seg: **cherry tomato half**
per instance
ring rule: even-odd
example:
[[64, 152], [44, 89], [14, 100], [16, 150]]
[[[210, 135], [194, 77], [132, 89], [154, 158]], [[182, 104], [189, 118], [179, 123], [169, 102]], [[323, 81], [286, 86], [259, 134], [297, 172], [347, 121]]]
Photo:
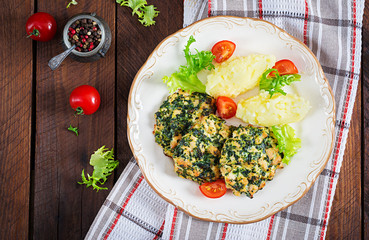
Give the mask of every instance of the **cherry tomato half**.
[[29, 17], [26, 23], [26, 31], [29, 37], [35, 40], [40, 41], [47, 41], [51, 40], [54, 36], [56, 32], [57, 25], [55, 20], [50, 14], [43, 12], [39, 12], [34, 14]]
[[224, 119], [228, 119], [233, 117], [234, 116], [235, 116], [237, 110], [237, 106], [236, 104], [231, 98], [223, 96], [221, 96], [217, 98], [217, 110], [220, 117]]
[[[273, 68], [278, 70], [279, 75], [293, 74], [297, 74], [298, 73], [298, 69], [297, 68], [293, 62], [287, 59], [283, 59], [275, 63], [275, 65]], [[271, 72], [270, 76], [274, 76], [273, 72]]]
[[224, 180], [220, 179], [217, 180], [213, 182], [208, 182], [204, 183], [199, 186], [200, 190], [206, 197], [213, 198], [218, 198], [224, 195], [226, 192], [227, 191], [226, 186]]
[[218, 42], [213, 46], [211, 51], [215, 57], [215, 61], [219, 63], [223, 62], [230, 58], [233, 54], [235, 50], [236, 46], [235, 43], [232, 42], [227, 40], [223, 40], [223, 41]]
[[74, 89], [70, 95], [69, 101], [71, 106], [76, 112], [76, 114], [83, 115], [88, 115], [92, 114], [97, 111], [100, 105], [100, 96], [98, 92], [94, 87], [87, 85], [82, 85]]

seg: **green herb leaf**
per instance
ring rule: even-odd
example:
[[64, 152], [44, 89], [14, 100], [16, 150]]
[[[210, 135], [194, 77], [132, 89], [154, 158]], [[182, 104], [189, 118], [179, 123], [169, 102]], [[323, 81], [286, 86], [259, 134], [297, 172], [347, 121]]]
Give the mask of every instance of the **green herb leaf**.
[[76, 5], [79, 3], [75, 0], [71, 0], [68, 4], [66, 8], [69, 8], [71, 4], [72, 5]]
[[141, 8], [146, 7], [144, 6], [148, 3], [144, 0], [116, 0], [116, 2], [122, 6], [130, 7], [132, 10], [132, 15], [133, 15], [137, 14], [140, 18], [142, 13], [140, 11]]
[[105, 146], [103, 146], [100, 148], [91, 155], [90, 161], [90, 165], [94, 167], [92, 175], [87, 174], [87, 179], [85, 176], [84, 170], [82, 170], [82, 182], [77, 182], [80, 184], [86, 184], [86, 187], [92, 186], [94, 190], [98, 191], [101, 190], [105, 190], [108, 188], [100, 186], [106, 182], [108, 176], [111, 175], [115, 168], [118, 166], [119, 162], [114, 159], [113, 149], [109, 151]]
[[68, 128], [68, 130], [74, 132], [78, 137], [79, 131], [78, 133], [79, 129], [76, 127], [72, 127], [72, 126], [71, 124]]
[[145, 27], [150, 26], [155, 24], [154, 18], [158, 16], [159, 13], [153, 5], [147, 5], [147, 1], [145, 0], [116, 0], [116, 2], [122, 6], [130, 7], [132, 10], [132, 15], [137, 15], [138, 17], [139, 22], [145, 26]]
[[174, 73], [169, 77], [164, 75], [163, 80], [166, 84], [171, 94], [172, 93], [179, 89], [204, 93], [206, 89], [205, 85], [201, 81], [196, 74], [202, 70], [210, 70], [214, 68], [214, 66], [212, 62], [215, 57], [210, 51], [200, 51], [196, 50], [196, 54], [191, 54], [190, 49], [190, 45], [196, 41], [191, 35], [184, 49], [184, 54], [186, 59], [187, 65], [181, 65], [178, 71]]
[[297, 152], [301, 147], [301, 139], [295, 137], [295, 131], [291, 126], [287, 125], [282, 125], [284, 126], [273, 126], [271, 127], [274, 135], [277, 139], [278, 143], [277, 146], [280, 152], [283, 153], [284, 157], [283, 156], [282, 162], [288, 165], [290, 161], [292, 156], [296, 154]]
[[[279, 75], [278, 71], [275, 69], [269, 69], [265, 71], [261, 77], [259, 84], [259, 86], [260, 90], [264, 90], [269, 92], [271, 98], [275, 93], [280, 93], [284, 95], [287, 93], [283, 91], [282, 87], [290, 84], [295, 81], [300, 81], [301, 76], [299, 74], [295, 74]], [[274, 77], [270, 77], [269, 75], [272, 71], [274, 73]]]
[[[132, 16], [137, 15], [140, 23], [147, 27], [155, 24], [155, 22], [154, 18], [157, 17], [160, 12], [155, 9], [157, 9], [155, 6], [151, 5], [147, 5], [147, 1], [145, 0], [115, 0], [119, 5], [128, 7], [132, 9]], [[72, 5], [76, 5], [79, 3], [75, 0], [72, 0], [68, 3], [67, 8], [68, 8]]]
[[159, 13], [153, 5], [148, 5], [150, 6], [145, 6], [142, 10], [142, 11], [144, 14], [140, 17], [139, 21], [146, 27], [150, 26], [155, 24], [155, 21], [153, 19], [158, 16]]

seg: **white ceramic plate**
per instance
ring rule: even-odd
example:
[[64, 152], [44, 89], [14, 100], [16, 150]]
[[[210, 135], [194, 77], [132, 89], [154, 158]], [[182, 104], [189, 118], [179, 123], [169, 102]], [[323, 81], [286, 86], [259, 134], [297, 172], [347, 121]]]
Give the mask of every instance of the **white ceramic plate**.
[[[131, 148], [148, 183], [163, 198], [185, 212], [197, 218], [210, 221], [234, 223], [249, 223], [262, 220], [294, 203], [304, 195], [324, 168], [331, 153], [333, 144], [335, 113], [334, 97], [320, 65], [311, 51], [302, 43], [279, 28], [268, 22], [255, 19], [224, 16], [208, 18], [200, 21], [167, 37], [158, 45], [137, 74], [131, 87], [128, 105], [128, 136]], [[302, 141], [302, 148], [293, 158], [290, 164], [283, 169], [277, 170], [275, 178], [266, 184], [265, 188], [255, 194], [253, 199], [243, 196], [239, 197], [235, 196], [229, 191], [222, 198], [210, 199], [203, 196], [199, 190], [197, 183], [178, 177], [174, 171], [172, 159], [164, 155], [160, 146], [155, 143], [153, 132], [154, 120], [154, 114], [169, 94], [167, 87], [162, 81], [162, 77], [176, 71], [181, 64], [185, 64], [183, 49], [190, 35], [195, 37], [197, 43], [191, 44], [191, 49], [208, 50], [218, 41], [227, 39], [236, 43], [235, 56], [245, 56], [252, 53], [269, 54], [275, 55], [277, 60], [287, 58], [295, 63], [302, 77], [302, 81], [294, 84], [293, 91], [310, 102], [312, 108], [306, 117], [300, 122], [293, 125]]]

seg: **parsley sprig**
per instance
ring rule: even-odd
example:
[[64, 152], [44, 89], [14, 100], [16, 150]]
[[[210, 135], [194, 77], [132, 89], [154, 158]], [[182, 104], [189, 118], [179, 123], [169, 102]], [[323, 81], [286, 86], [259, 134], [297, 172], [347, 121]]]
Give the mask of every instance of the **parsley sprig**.
[[[275, 69], [267, 69], [263, 74], [260, 79], [259, 86], [260, 90], [264, 90], [269, 92], [271, 98], [275, 93], [280, 93], [286, 96], [286, 92], [281, 88], [284, 86], [289, 85], [293, 82], [296, 81], [300, 81], [302, 75], [296, 74], [279, 75], [278, 71]], [[270, 76], [271, 71], [272, 73], [273, 71], [274, 76]]]

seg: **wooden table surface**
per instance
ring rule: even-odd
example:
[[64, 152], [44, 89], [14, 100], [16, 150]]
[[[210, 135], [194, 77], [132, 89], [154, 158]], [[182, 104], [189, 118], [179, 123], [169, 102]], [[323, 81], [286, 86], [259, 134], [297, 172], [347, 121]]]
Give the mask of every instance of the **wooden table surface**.
[[[120, 163], [119, 167], [106, 183], [110, 190], [132, 155], [127, 140], [126, 133], [127, 99], [131, 83], [136, 73], [158, 43], [168, 35], [180, 29], [183, 22], [183, 0], [161, 1], [153, 1], [160, 12], [155, 26], [147, 28], [139, 24], [136, 17], [132, 17], [129, 9], [115, 4], [113, 0], [80, 0], [78, 5], [66, 10], [66, 1], [34, 0], [12, 0], [3, 2], [0, 6], [1, 33], [0, 98], [0, 239], [80, 239], [84, 237], [109, 191], [101, 191], [97, 193], [91, 189], [77, 184], [80, 179], [81, 170], [86, 168], [90, 172], [89, 157], [94, 151], [103, 145], [114, 148], [116, 157]], [[327, 239], [369, 239], [369, 174], [369, 152], [364, 147], [369, 141], [369, 71], [369, 18], [366, 10], [363, 25], [362, 77], [358, 90], [346, 149], [328, 226]], [[67, 58], [60, 68], [52, 72], [47, 65], [49, 59], [62, 51], [61, 40], [61, 31], [68, 18], [80, 12], [95, 12], [108, 22], [114, 39], [106, 57], [94, 63], [80, 63]], [[68, 102], [69, 95], [74, 88], [83, 84], [88, 84], [96, 87], [102, 96], [100, 108], [94, 115], [75, 118]], [[35, 12], [48, 12], [56, 18], [58, 29], [56, 37], [51, 42], [35, 42], [25, 38], [25, 24], [28, 17]], [[70, 123], [79, 126], [80, 133], [78, 137], [66, 130]]]

